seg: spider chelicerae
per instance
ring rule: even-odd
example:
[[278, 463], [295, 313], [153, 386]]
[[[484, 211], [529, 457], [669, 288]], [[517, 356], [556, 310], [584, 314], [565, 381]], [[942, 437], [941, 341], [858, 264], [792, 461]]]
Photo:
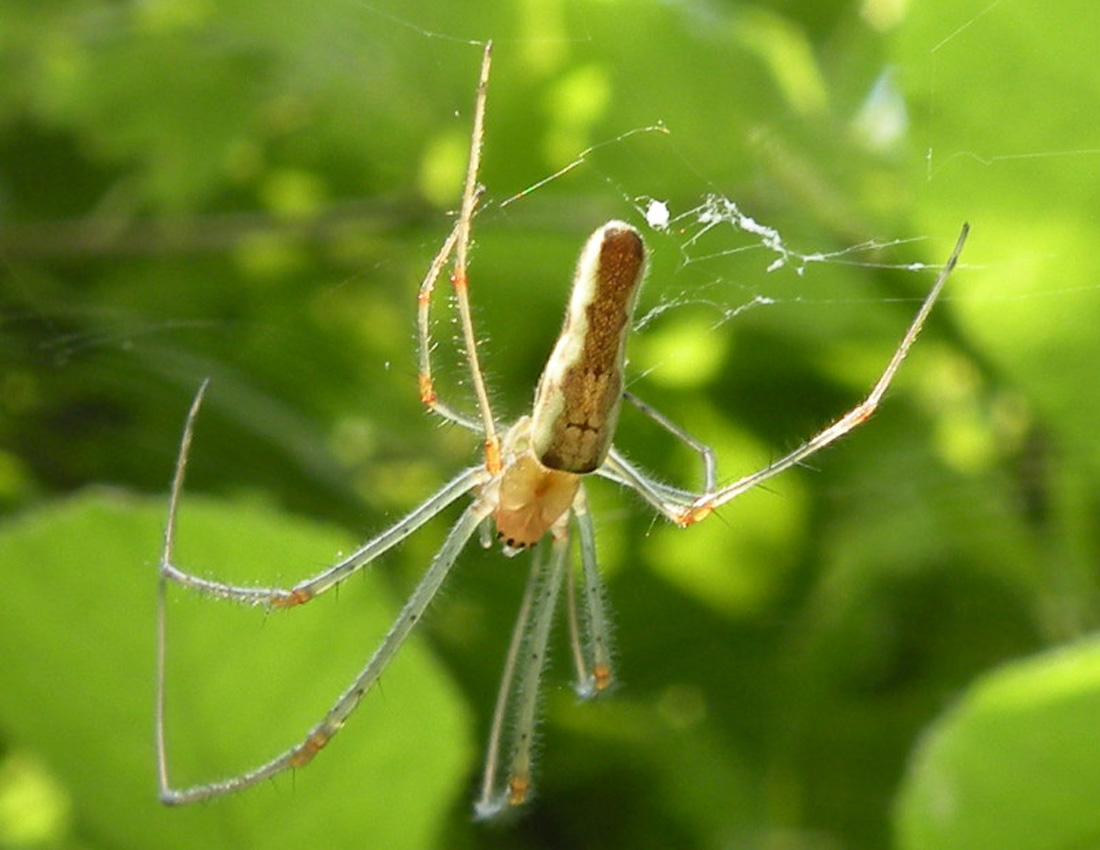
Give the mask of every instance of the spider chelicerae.
[[[193, 431], [206, 384], [198, 391], [186, 419], [170, 496], [159, 580], [156, 739], [160, 799], [168, 805], [186, 804], [238, 791], [310, 762], [338, 731], [379, 678], [432, 601], [466, 544], [480, 530], [485, 541], [494, 533], [510, 556], [548, 537], [548, 545], [535, 549], [496, 700], [477, 812], [487, 818], [527, 800], [531, 787], [532, 747], [537, 718], [538, 695], [557, 599], [564, 588], [577, 694], [588, 699], [606, 690], [613, 680], [608, 620], [597, 562], [594, 530], [585, 495], [584, 476], [597, 475], [627, 488], [671, 522], [686, 527], [700, 521], [733, 498], [797, 464], [866, 421], [873, 413], [915, 340], [960, 255], [969, 228], [964, 225], [954, 250], [868, 397], [803, 444], [759, 471], [719, 487], [713, 451], [623, 389], [624, 347], [646, 265], [644, 242], [635, 227], [620, 221], [607, 222], [588, 238], [578, 262], [564, 325], [539, 382], [531, 414], [505, 427], [494, 418], [481, 369], [468, 292], [467, 265], [471, 226], [480, 192], [477, 184], [491, 55], [490, 43], [483, 52], [464, 191], [457, 221], [431, 264], [418, 294], [419, 393], [424, 404], [442, 419], [483, 435], [483, 461], [465, 470], [403, 518], [334, 565], [288, 588], [244, 587], [199, 576], [178, 567], [172, 558], [177, 518]], [[464, 496], [472, 497], [377, 649], [321, 720], [294, 747], [238, 776], [185, 788], [172, 787], [168, 774], [164, 725], [165, 643], [165, 600], [169, 581], [213, 597], [281, 610], [309, 602], [371, 563]], [[624, 397], [699, 453], [704, 470], [704, 491], [690, 492], [656, 481], [624, 458], [611, 443]], [[435, 284], [449, 263], [468, 367], [479, 410], [474, 418], [438, 398], [432, 374], [431, 305]], [[569, 561], [574, 533], [580, 544], [579, 582]]]

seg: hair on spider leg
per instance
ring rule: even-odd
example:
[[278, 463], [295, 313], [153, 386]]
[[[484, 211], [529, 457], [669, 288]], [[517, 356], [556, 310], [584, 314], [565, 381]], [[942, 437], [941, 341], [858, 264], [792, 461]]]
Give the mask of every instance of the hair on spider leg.
[[[495, 419], [481, 363], [471, 309], [468, 258], [473, 218], [482, 193], [478, 181], [492, 46], [485, 44], [477, 88], [467, 170], [459, 214], [417, 289], [418, 390], [423, 405], [443, 422], [462, 427], [482, 439], [482, 461], [463, 470], [401, 518], [328, 567], [288, 588], [246, 586], [200, 577], [176, 565], [174, 545], [178, 512], [195, 423], [207, 383], [201, 385], [186, 416], [170, 492], [158, 577], [155, 724], [157, 771], [161, 802], [170, 805], [188, 804], [240, 791], [308, 764], [343, 727], [365, 695], [374, 688], [449, 576], [461, 553], [476, 533], [482, 546], [491, 545], [494, 527], [507, 557], [532, 548], [530, 569], [509, 643], [492, 717], [480, 791], [474, 809], [479, 817], [494, 817], [527, 801], [532, 793], [540, 694], [559, 597], [565, 592], [571, 656], [578, 696], [586, 699], [605, 692], [615, 684], [610, 619], [598, 567], [594, 525], [587, 500], [585, 478], [595, 475], [632, 491], [659, 516], [683, 528], [703, 520], [731, 500], [805, 460], [869, 420], [921, 330], [960, 255], [969, 229], [964, 224], [954, 249], [887, 364], [865, 398], [810, 439], [754, 473], [720, 485], [716, 479], [717, 458], [711, 448], [624, 389], [625, 349], [646, 267], [647, 251], [639, 230], [616, 219], [596, 228], [581, 249], [561, 330], [536, 387], [531, 412], [508, 425]], [[310, 602], [367, 567], [466, 496], [470, 498], [377, 647], [326, 712], [294, 745], [248, 771], [214, 781], [178, 788], [170, 781], [165, 716], [167, 584], [171, 582], [202, 595], [283, 610]], [[624, 398], [699, 455], [704, 488], [695, 492], [659, 482], [631, 462], [612, 444]], [[440, 398], [433, 369], [432, 306], [437, 282], [444, 273], [451, 286], [466, 367], [478, 410], [473, 415]], [[580, 551], [580, 612], [572, 555], [574, 535]], [[766, 235], [772, 231], [742, 216]]]

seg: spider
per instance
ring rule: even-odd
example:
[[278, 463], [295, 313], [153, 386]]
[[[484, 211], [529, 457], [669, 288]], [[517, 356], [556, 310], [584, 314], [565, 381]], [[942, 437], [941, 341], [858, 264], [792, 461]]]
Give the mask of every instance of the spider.
[[[538, 384], [531, 414], [504, 428], [492, 413], [480, 364], [468, 293], [467, 264], [471, 226], [481, 191], [477, 184], [492, 44], [485, 45], [476, 97], [468, 163], [459, 216], [424, 277], [418, 293], [419, 394], [428, 409], [447, 421], [483, 435], [483, 461], [461, 472], [413, 511], [336, 564], [288, 588], [243, 587], [201, 577], [178, 567], [172, 558], [177, 519], [194, 427], [206, 386], [203, 382], [187, 413], [170, 493], [163, 549], [159, 567], [156, 742], [160, 799], [167, 805], [187, 804], [238, 791], [307, 763], [332, 739], [375, 683], [423, 615], [469, 540], [479, 531], [487, 546], [494, 528], [506, 554], [513, 555], [548, 537], [549, 544], [535, 550], [497, 694], [476, 814], [488, 818], [529, 798], [539, 688], [557, 600], [564, 587], [576, 690], [583, 699], [606, 691], [613, 679], [608, 621], [597, 564], [594, 530], [585, 495], [584, 476], [595, 475], [625, 487], [674, 524], [685, 527], [701, 521], [730, 500], [799, 463], [869, 419], [914, 342], [960, 255], [969, 228], [964, 224], [954, 250], [878, 380], [864, 400], [800, 446], [759, 471], [719, 487], [713, 451], [623, 389], [624, 346], [646, 266], [645, 249], [639, 230], [621, 221], [610, 221], [592, 233], [581, 253], [562, 330]], [[467, 494], [471, 498], [380, 645], [322, 719], [295, 746], [238, 776], [185, 788], [174, 788], [169, 781], [165, 736], [165, 601], [169, 581], [212, 597], [282, 610], [306, 603], [360, 571]], [[703, 468], [705, 489], [696, 494], [656, 481], [626, 460], [611, 444], [621, 403], [625, 397], [699, 454]], [[470, 417], [439, 399], [432, 376], [431, 303], [436, 282], [448, 263], [479, 416]], [[580, 590], [570, 562], [571, 538], [577, 535], [580, 552]], [[505, 718], [511, 714], [510, 754], [505, 768]]]

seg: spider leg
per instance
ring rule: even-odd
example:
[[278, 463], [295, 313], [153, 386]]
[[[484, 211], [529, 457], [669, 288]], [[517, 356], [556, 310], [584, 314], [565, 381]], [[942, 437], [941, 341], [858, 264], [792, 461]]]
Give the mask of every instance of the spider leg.
[[867, 396], [858, 404], [803, 444], [766, 467], [716, 490], [709, 489], [699, 494], [689, 494], [653, 481], [632, 467], [618, 453], [611, 453], [600, 471], [602, 476], [628, 485], [667, 518], [682, 526], [690, 525], [707, 517], [716, 509], [748, 490], [798, 464], [867, 421], [874, 412], [916, 339], [958, 260], [969, 232], [969, 225], [964, 224], [952, 253], [937, 278], [887, 365]]
[[[475, 501], [458, 519], [424, 575], [379, 646], [364, 667], [319, 723], [308, 732], [301, 742], [264, 764], [235, 777], [216, 782], [183, 788], [173, 788], [169, 783], [164, 724], [163, 665], [158, 672], [158, 688], [156, 718], [156, 744], [161, 801], [170, 806], [214, 798], [252, 786], [290, 769], [305, 766], [334, 737], [395, 655], [434, 597], [456, 561], [457, 557], [484, 517], [484, 507]], [[163, 643], [159, 658], [163, 662]]]
[[588, 684], [591, 678], [589, 671], [589, 663], [586, 656], [581, 630], [580, 617], [578, 610], [575, 572], [571, 565], [565, 575], [566, 609], [570, 650], [573, 662], [576, 681], [574, 688], [580, 698], [584, 699], [588, 697], [591, 689]]
[[487, 819], [499, 814], [503, 807], [502, 795], [497, 792], [497, 780], [504, 727], [504, 721], [514, 683], [517, 660], [526, 635], [532, 602], [542, 573], [543, 550], [535, 548], [532, 553], [532, 561], [516, 621], [514, 625], [496, 698], [487, 751], [481, 794], [474, 806], [477, 819]]
[[534, 599], [534, 615], [527, 644], [521, 658], [523, 662], [515, 711], [514, 748], [509, 771], [507, 800], [510, 805], [521, 805], [527, 798], [531, 784], [531, 769], [540, 684], [548, 656], [548, 640], [558, 597], [569, 557], [570, 542], [567, 523], [563, 523], [559, 530], [552, 531], [553, 541], [548, 568]]
[[677, 521], [677, 510], [687, 507], [699, 494], [668, 485], [643, 472], [627, 460], [618, 449], [613, 447], [604, 463], [596, 473], [601, 477], [633, 490], [647, 502], [670, 520]]
[[484, 118], [492, 50], [492, 41], [485, 44], [476, 99], [470, 153], [455, 246], [455, 264], [451, 279], [455, 293], [471, 379], [480, 410], [485, 438], [484, 444], [486, 469], [493, 474], [498, 473], [502, 468], [501, 448], [480, 364], [468, 293], [467, 258], [474, 210], [480, 194], [477, 184], [484, 133]]
[[611, 683], [613, 674], [610, 640], [610, 619], [607, 612], [603, 582], [598, 569], [594, 529], [583, 484], [574, 500], [573, 511], [576, 522], [580, 544], [583, 576], [584, 616], [585, 633], [583, 642], [577, 626], [576, 604], [572, 590], [572, 570], [568, 574], [571, 643], [577, 672], [576, 693], [583, 699], [588, 699], [607, 689]]
[[645, 415], [698, 453], [702, 461], [704, 472], [704, 492], [712, 492], [716, 486], [716, 461], [713, 449], [693, 436], [654, 407], [628, 391], [624, 391], [623, 397]]
[[443, 268], [452, 256], [459, 235], [460, 227], [457, 222], [434, 259], [418, 290], [418, 357], [419, 369], [418, 382], [421, 401], [433, 412], [446, 420], [476, 432], [483, 432], [482, 422], [457, 410], [440, 400], [434, 388], [431, 357], [433, 346], [430, 325], [430, 310], [435, 284]]
[[[434, 412], [446, 419], [467, 428], [484, 433], [485, 468], [493, 475], [502, 469], [501, 447], [479, 360], [476, 335], [469, 303], [468, 258], [472, 220], [481, 192], [477, 184], [484, 133], [484, 117], [491, 60], [492, 43], [488, 41], [484, 50], [476, 99], [467, 170], [459, 216], [452, 231], [441, 247], [421, 285], [418, 295], [419, 386], [421, 401]], [[480, 421], [465, 415], [439, 400], [434, 388], [431, 366], [430, 305], [435, 283], [453, 253], [455, 259], [450, 281], [455, 293], [467, 362], [480, 414]]]
[[178, 509], [181, 499], [194, 428], [208, 382], [204, 381], [194, 399], [187, 416], [172, 484], [160, 569], [161, 577], [209, 596], [229, 599], [247, 604], [286, 608], [305, 603], [335, 586], [401, 542], [459, 498], [469, 492], [484, 481], [486, 474], [481, 466], [467, 469], [385, 531], [365, 543], [345, 558], [315, 575], [287, 588], [240, 586], [200, 577], [179, 568], [173, 562]]
[[[548, 643], [559, 592], [563, 582], [569, 558], [570, 541], [567, 516], [551, 532], [553, 540], [548, 565], [537, 558], [533, 563], [531, 576], [514, 632], [501, 688], [509, 690], [518, 665], [519, 686], [514, 696], [513, 713], [513, 749], [506, 787], [498, 790], [496, 777], [501, 735], [495, 735], [487, 762], [482, 794], [474, 808], [479, 818], [489, 818], [497, 814], [507, 805], [520, 805], [526, 801], [531, 787], [532, 753], [537, 722], [539, 690], [548, 655]], [[498, 708], [501, 712], [509, 700], [498, 695]], [[500, 728], [502, 720], [494, 716], [494, 729]]]

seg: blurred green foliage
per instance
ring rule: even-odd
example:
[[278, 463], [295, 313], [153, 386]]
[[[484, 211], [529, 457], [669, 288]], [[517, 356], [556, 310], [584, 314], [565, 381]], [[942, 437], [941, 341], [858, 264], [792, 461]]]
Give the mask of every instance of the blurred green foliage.
[[[1096, 648], [1077, 641], [1097, 623], [1100, 363], [1095, 45], [1100, 9], [1085, 0], [1000, 2], [683, 2], [568, 0], [489, 5], [227, 0], [10, 0], [0, 7], [0, 566], [9, 593], [0, 623], [0, 847], [278, 846], [932, 848], [1089, 846], [1095, 837], [1091, 770], [1100, 718]], [[293, 583], [397, 518], [477, 455], [476, 439], [427, 418], [416, 396], [415, 288], [448, 228], [463, 172], [480, 47], [496, 40], [472, 278], [476, 316], [497, 415], [508, 421], [524, 411], [557, 329], [574, 256], [590, 229], [613, 216], [644, 226], [648, 199], [668, 202], [674, 226], [647, 232], [653, 259], [640, 313], [652, 316], [631, 342], [631, 389], [717, 449], [723, 478], [755, 470], [855, 403], [875, 379], [965, 219], [974, 229], [961, 266], [879, 414], [844, 443], [686, 532], [658, 522], [636, 498], [597, 481], [590, 489], [615, 620], [621, 687], [596, 705], [575, 705], [561, 656], [548, 686], [536, 801], [502, 828], [471, 824], [469, 809], [499, 672], [525, 569], [471, 546], [420, 633], [328, 751], [299, 775], [208, 805], [168, 811], [156, 804], [152, 743], [153, 609], [161, 517], [185, 408], [203, 377], [213, 380], [196, 438], [180, 530], [180, 556], [192, 569], [241, 581]], [[339, 596], [280, 617], [174, 594], [170, 620], [171, 749], [184, 782], [216, 778], [274, 754], [322, 712], [370, 652], [447, 529], [448, 513]], [[698, 459], [635, 411], [624, 410], [619, 444], [640, 463], [683, 486], [699, 485]], [[780, 232], [795, 255], [777, 269], [757, 236], [699, 221], [713, 195]], [[441, 389], [459, 406], [471, 401], [442, 294], [436, 323]]]

